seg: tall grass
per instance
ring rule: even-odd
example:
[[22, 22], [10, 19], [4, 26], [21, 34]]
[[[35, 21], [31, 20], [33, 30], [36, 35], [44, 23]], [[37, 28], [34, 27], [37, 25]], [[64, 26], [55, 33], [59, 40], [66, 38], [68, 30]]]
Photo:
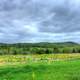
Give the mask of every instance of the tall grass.
[[80, 54], [50, 54], [48, 55], [45, 54], [41, 55], [15, 55], [17, 56], [12, 55], [0, 56], [0, 80], [80, 80]]
[[77, 54], [49, 54], [35, 55], [10, 55], [0, 56], [0, 63], [4, 63], [15, 62], [13, 63], [18, 62], [23, 62], [21, 63], [30, 62], [40, 62], [38, 61], [42, 62], [41, 61], [47, 62], [46, 61], [52, 62], [50, 61], [56, 61], [65, 60], [69, 60], [80, 59], [80, 54], [76, 53]]

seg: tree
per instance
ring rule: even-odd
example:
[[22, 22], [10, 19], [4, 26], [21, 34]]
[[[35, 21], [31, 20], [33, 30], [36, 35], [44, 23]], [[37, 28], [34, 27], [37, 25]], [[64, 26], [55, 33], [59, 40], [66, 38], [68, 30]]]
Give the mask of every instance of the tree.
[[55, 53], [59, 53], [59, 49], [56, 47], [55, 47], [53, 52]]

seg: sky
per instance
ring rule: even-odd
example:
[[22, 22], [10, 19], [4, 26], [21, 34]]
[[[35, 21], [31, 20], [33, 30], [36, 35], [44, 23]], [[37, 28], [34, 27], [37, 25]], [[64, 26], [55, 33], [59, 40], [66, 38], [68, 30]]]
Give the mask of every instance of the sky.
[[0, 43], [25, 43], [31, 42], [29, 43], [40, 42], [64, 42], [71, 41], [80, 43], [80, 0], [0, 0]]

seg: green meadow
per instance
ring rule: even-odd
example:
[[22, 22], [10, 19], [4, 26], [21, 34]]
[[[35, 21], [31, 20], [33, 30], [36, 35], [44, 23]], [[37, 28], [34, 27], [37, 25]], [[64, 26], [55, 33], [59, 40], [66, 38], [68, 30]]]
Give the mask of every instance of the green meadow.
[[13, 56], [15, 55], [10, 55], [0, 56], [0, 80], [80, 80], [80, 54], [54, 54], [56, 55], [52, 54], [44, 54], [40, 55], [17, 55]]

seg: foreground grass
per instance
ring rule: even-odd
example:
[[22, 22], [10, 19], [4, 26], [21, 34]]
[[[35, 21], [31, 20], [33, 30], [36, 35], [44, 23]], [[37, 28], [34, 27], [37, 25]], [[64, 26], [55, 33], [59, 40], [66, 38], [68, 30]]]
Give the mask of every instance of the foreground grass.
[[[52, 61], [49, 59], [46, 61], [41, 58], [41, 60], [37, 61], [33, 61], [30, 59], [31, 60], [26, 60], [26, 62], [24, 63], [21, 62], [21, 59], [19, 63], [13, 62], [15, 63], [14, 65], [12, 60], [12, 63], [5, 63], [4, 65], [0, 66], [0, 80], [80, 80], [80, 61], [78, 57], [78, 59], [76, 58], [68, 60], [69, 59], [63, 60], [54, 60]], [[40, 58], [41, 55], [37, 55], [36, 56], [37, 59], [37, 56]], [[50, 55], [47, 55], [48, 58]], [[11, 58], [13, 57], [12, 55]], [[8, 57], [10, 57], [9, 55]], [[76, 54], [75, 55], [76, 57]], [[20, 56], [19, 57], [20, 59]]]

